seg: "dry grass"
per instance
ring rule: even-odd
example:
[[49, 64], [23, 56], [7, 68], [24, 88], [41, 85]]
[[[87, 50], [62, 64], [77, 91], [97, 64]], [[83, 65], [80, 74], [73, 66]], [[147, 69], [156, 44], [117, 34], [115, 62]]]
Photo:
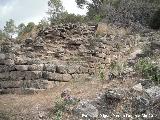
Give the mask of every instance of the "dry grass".
[[[124, 82], [120, 81], [115, 81], [109, 82], [107, 81], [103, 82], [103, 83], [97, 80], [98, 81], [83, 81], [79, 82], [67, 83], [61, 85], [49, 90], [41, 92], [37, 94], [31, 95], [1, 95], [0, 98], [0, 115], [2, 115], [2, 113], [5, 113], [7, 117], [8, 117], [12, 120], [18, 120], [22, 118], [25, 120], [33, 119], [35, 115], [36, 115], [43, 111], [52, 110], [54, 105], [54, 103], [60, 96], [60, 94], [64, 89], [69, 88], [72, 90], [72, 95], [78, 98], [83, 99], [92, 99], [96, 97], [98, 93], [100, 93], [107, 89], [118, 87], [130, 87], [133, 83], [132, 84], [133, 81], [128, 80]], [[1, 116], [0, 118], [1, 120]]]
[[102, 35], [102, 36], [107, 34], [111, 35], [109, 34], [114, 35], [123, 35], [121, 36], [128, 34], [130, 32], [129, 29], [122, 28], [118, 28], [115, 26], [104, 23], [99, 23], [96, 31], [96, 35]]

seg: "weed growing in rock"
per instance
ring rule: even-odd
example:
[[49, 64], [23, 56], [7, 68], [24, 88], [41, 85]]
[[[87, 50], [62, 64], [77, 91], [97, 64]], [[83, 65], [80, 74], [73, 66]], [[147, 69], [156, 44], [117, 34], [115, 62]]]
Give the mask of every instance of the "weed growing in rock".
[[99, 65], [99, 69], [98, 67], [99, 71], [99, 76], [101, 81], [103, 82], [105, 80], [105, 76], [104, 72], [102, 68], [103, 67]]
[[141, 58], [143, 59], [139, 59], [135, 65], [135, 69], [140, 76], [146, 79], [149, 79], [159, 83], [160, 81], [160, 69], [157, 64], [152, 62], [151, 59], [147, 58]]
[[63, 113], [70, 110], [70, 107], [76, 105], [79, 101], [79, 100], [71, 96], [70, 95], [68, 92], [69, 91], [63, 91], [61, 95], [61, 98], [56, 101], [55, 104], [53, 111], [54, 111], [55, 115], [55, 120], [62, 120]]
[[126, 64], [121, 62], [113, 61], [112, 61], [109, 67], [110, 69], [111, 74], [115, 75], [113, 76], [121, 77], [122, 76], [124, 71], [126, 67]]

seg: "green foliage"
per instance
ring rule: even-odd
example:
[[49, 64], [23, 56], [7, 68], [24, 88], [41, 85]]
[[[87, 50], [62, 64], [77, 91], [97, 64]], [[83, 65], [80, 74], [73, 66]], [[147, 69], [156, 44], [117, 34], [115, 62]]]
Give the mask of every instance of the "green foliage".
[[89, 1], [85, 0], [75, 0], [77, 4], [77, 6], [80, 8], [84, 8], [82, 7], [86, 6], [88, 10], [87, 15], [90, 20], [96, 20], [94, 21], [98, 22], [104, 18], [106, 17], [106, 11], [105, 9], [107, 8], [105, 8], [107, 4], [112, 4], [116, 6], [120, 0], [93, 0]]
[[121, 62], [112, 61], [109, 67], [110, 68], [110, 72], [116, 76], [122, 75], [122, 74], [124, 71], [126, 67], [126, 64]]
[[68, 12], [65, 12], [61, 13], [61, 18], [57, 20], [58, 25], [60, 23], [79, 23], [77, 22], [81, 23], [84, 22], [85, 18], [85, 17], [80, 15], [70, 14]]
[[0, 111], [0, 120], [10, 120], [11, 114], [7, 113], [5, 112], [7, 111]]
[[24, 31], [25, 27], [26, 27], [24, 23], [20, 23], [22, 24], [19, 24], [17, 28], [18, 36], [20, 36]]
[[62, 120], [62, 118], [63, 112], [59, 110], [56, 112], [56, 116], [55, 120]]
[[57, 24], [64, 23], [62, 24], [67, 23], [78, 23], [78, 22], [82, 23], [84, 21], [85, 17], [80, 15], [70, 14], [66, 11], [64, 11], [64, 8], [63, 8], [61, 0], [50, 0], [48, 3], [49, 8], [48, 13], [50, 15], [49, 20], [51, 23], [52, 24]]
[[46, 20], [48, 19], [43, 18], [45, 19], [42, 19], [39, 23], [37, 27], [41, 29], [43, 29], [49, 26], [49, 21]]
[[14, 20], [10, 19], [11, 20], [7, 21], [5, 27], [4, 25], [4, 30], [5, 34], [9, 37], [13, 37], [12, 36], [16, 31], [16, 27], [14, 23]]
[[65, 111], [69, 106], [77, 104], [78, 100], [69, 100], [71, 99], [66, 100], [62, 99], [58, 99], [55, 103], [55, 105], [53, 110], [56, 116], [56, 118], [54, 119], [58, 120], [62, 120], [62, 116]]
[[103, 82], [105, 79], [105, 75], [103, 70], [101, 66], [99, 66], [98, 70], [99, 68], [99, 76], [101, 81]]
[[95, 15], [93, 19], [94, 20], [97, 22], [100, 22], [102, 19], [103, 18], [99, 15]]
[[1, 29], [0, 32], [0, 41], [1, 41], [5, 38], [7, 37], [3, 31]]
[[151, 19], [150, 23], [150, 27], [153, 29], [159, 29], [160, 27], [160, 9], [158, 10], [157, 10]]
[[57, 21], [57, 20], [61, 18], [61, 13], [63, 12], [64, 8], [63, 8], [61, 0], [49, 0], [48, 3], [49, 9], [47, 13], [48, 13], [50, 17], [49, 18], [49, 19], [52, 25], [53, 24]]
[[146, 79], [149, 79], [159, 83], [160, 79], [160, 69], [156, 63], [152, 63], [152, 61], [148, 58], [142, 58], [144, 59], [139, 59], [135, 66], [135, 69], [139, 75], [142, 75], [140, 76]]
[[31, 32], [35, 26], [36, 25], [32, 22], [29, 22], [27, 26], [24, 28], [24, 32], [27, 33]]
[[27, 33], [29, 33], [35, 28], [35, 24], [33, 22], [29, 22], [26, 27], [24, 23], [22, 23], [19, 25], [18, 25], [17, 29], [18, 37], [20, 37]]

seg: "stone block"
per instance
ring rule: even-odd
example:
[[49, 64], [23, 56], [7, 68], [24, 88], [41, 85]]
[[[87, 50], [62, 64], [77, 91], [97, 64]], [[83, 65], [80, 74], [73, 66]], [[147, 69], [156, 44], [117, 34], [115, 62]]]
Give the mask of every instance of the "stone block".
[[56, 68], [57, 66], [53, 64], [45, 64], [44, 67], [44, 71], [52, 72], [56, 72]]
[[15, 70], [15, 66], [13, 65], [7, 66], [9, 65], [0, 65], [0, 73], [13, 71]]
[[72, 79], [75, 81], [81, 81], [86, 80], [87, 77], [88, 79], [89, 75], [90, 74], [72, 74]]
[[22, 87], [24, 90], [28, 88], [41, 89], [47, 89], [48, 82], [47, 84], [46, 80], [36, 79], [38, 80], [28, 80], [24, 81]]
[[78, 73], [80, 74], [87, 73], [89, 72], [87, 71], [89, 71], [87, 67], [80, 66], [79, 69]]
[[1, 53], [0, 54], [0, 60], [4, 60], [6, 58], [5, 54]]
[[1, 89], [14, 88], [20, 88], [22, 85], [22, 81], [1, 81], [0, 84]]
[[0, 79], [9, 79], [10, 75], [9, 76], [9, 72], [2, 72], [4, 73], [0, 73]]
[[25, 76], [25, 72], [21, 71], [11, 71], [10, 74], [10, 80], [24, 80]]
[[69, 74], [64, 74], [62, 75], [63, 77], [62, 81], [64, 82], [68, 82], [72, 80], [72, 76]]
[[68, 70], [67, 70], [69, 74], [74, 74], [78, 72], [79, 71], [79, 67], [81, 66], [77, 65], [70, 65], [69, 67], [68, 65]]
[[14, 60], [10, 59], [8, 59], [4, 61], [5, 65], [14, 65], [15, 64]]
[[25, 80], [32, 80], [41, 79], [42, 77], [42, 72], [40, 71], [26, 71], [25, 74]]
[[16, 57], [15, 60], [15, 64], [18, 65], [23, 65], [27, 64], [27, 59], [26, 58], [21, 56], [22, 57]]
[[58, 65], [57, 68], [56, 72], [62, 74], [66, 74], [68, 69], [67, 66], [68, 65]]
[[27, 65], [16, 65], [15, 67], [17, 71], [27, 71], [29, 66]]
[[45, 64], [32, 64], [34, 65], [29, 65], [28, 70], [31, 71], [43, 71], [44, 65]]

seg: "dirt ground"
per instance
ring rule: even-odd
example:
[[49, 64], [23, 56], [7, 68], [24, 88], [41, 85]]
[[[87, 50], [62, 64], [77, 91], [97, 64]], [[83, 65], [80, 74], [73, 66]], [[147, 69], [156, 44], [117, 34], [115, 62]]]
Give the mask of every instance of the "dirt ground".
[[52, 111], [54, 104], [60, 97], [61, 92], [65, 89], [67, 88], [71, 89], [71, 95], [82, 100], [83, 99], [92, 99], [96, 98], [99, 93], [101, 93], [107, 89], [118, 87], [129, 87], [133, 85], [134, 81], [130, 80], [120, 81], [116, 80], [110, 81], [104, 81], [96, 80], [94, 81], [82, 81], [78, 82], [64, 83], [59, 85], [52, 89], [33, 94], [34, 95], [15, 95], [17, 94], [1, 95], [0, 98], [0, 120], [30, 120], [34, 119], [36, 120], [35, 116], [38, 115], [40, 116], [47, 113], [48, 112]]

